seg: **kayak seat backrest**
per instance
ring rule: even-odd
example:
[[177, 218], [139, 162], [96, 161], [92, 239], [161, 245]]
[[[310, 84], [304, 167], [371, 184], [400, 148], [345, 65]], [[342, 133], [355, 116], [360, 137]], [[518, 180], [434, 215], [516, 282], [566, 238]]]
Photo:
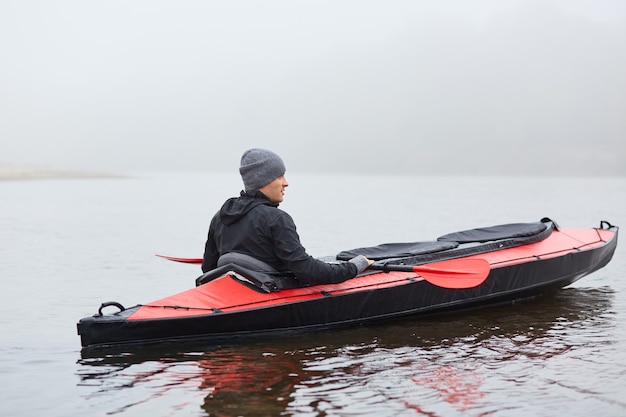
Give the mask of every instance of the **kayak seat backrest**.
[[231, 263], [226, 263], [212, 270], [208, 271], [195, 279], [196, 286], [199, 286], [226, 275], [249, 287], [250, 288], [263, 293], [267, 293], [289, 288], [295, 288], [304, 286], [300, 282], [291, 275], [282, 274], [278, 275], [247, 268], [239, 264]]
[[253, 271], [256, 271], [268, 274], [276, 274], [281, 273], [270, 265], [249, 255], [234, 252], [230, 252], [220, 256], [218, 260], [217, 265], [219, 267], [230, 263], [239, 265]]

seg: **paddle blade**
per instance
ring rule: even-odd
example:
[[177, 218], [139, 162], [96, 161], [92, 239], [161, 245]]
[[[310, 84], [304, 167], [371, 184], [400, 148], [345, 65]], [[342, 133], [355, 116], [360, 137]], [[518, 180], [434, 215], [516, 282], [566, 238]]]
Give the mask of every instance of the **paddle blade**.
[[456, 289], [473, 288], [483, 283], [489, 274], [490, 270], [490, 263], [484, 259], [454, 259], [422, 265], [416, 265], [412, 269], [423, 278], [430, 283], [434, 285], [446, 288]]
[[185, 258], [168, 256], [164, 255], [156, 254], [156, 256], [172, 261], [184, 263], [199, 264], [201, 264], [203, 260], [202, 258]]

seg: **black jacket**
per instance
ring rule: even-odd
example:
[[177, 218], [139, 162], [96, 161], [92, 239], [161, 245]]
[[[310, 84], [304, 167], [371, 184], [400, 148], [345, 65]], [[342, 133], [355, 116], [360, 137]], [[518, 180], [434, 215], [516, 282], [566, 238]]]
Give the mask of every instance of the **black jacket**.
[[282, 272], [291, 272], [305, 285], [342, 282], [357, 275], [357, 266], [351, 263], [330, 264], [316, 259], [307, 254], [301, 243], [291, 216], [278, 208], [278, 204], [273, 204], [262, 192], [256, 191], [248, 193], [242, 192], [240, 197], [228, 199], [211, 221], [205, 248], [202, 271], [206, 272], [215, 268], [220, 255], [231, 252], [246, 254], [266, 263]]

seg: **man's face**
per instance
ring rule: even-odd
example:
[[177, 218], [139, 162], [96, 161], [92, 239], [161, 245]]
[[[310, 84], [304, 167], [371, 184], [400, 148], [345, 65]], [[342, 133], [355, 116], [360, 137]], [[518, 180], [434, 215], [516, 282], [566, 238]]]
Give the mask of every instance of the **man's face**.
[[259, 189], [271, 202], [275, 203], [279, 203], [283, 201], [284, 197], [284, 189], [289, 185], [286, 178], [284, 174], [271, 182], [264, 186]]

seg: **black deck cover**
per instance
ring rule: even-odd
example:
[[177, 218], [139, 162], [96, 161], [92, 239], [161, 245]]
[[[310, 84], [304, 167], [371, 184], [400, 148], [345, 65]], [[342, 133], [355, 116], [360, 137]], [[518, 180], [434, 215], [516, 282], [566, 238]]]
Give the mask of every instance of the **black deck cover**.
[[379, 260], [391, 258], [400, 258], [424, 254], [439, 252], [445, 250], [452, 249], [458, 246], [458, 242], [442, 241], [432, 241], [430, 242], [392, 243], [381, 244], [376, 246], [353, 249], [340, 252], [337, 256], [337, 260], [342, 260], [347, 261], [358, 255], [363, 255], [372, 260]]
[[416, 264], [453, 257], [465, 256], [478, 253], [531, 243], [545, 239], [551, 232], [555, 226], [549, 218], [545, 218], [538, 222], [526, 223], [513, 223], [473, 229], [447, 234], [440, 237], [435, 241], [404, 243], [387, 243], [371, 247], [366, 247], [342, 251], [335, 257], [339, 260], [348, 260], [358, 255], [363, 255], [375, 261], [392, 260]]
[[546, 230], [547, 226], [544, 222], [535, 222], [533, 223], [516, 223], [500, 225], [482, 228], [473, 229], [447, 234], [442, 236], [437, 239], [439, 241], [463, 243], [478, 242], [485, 242], [513, 238], [534, 236]]

